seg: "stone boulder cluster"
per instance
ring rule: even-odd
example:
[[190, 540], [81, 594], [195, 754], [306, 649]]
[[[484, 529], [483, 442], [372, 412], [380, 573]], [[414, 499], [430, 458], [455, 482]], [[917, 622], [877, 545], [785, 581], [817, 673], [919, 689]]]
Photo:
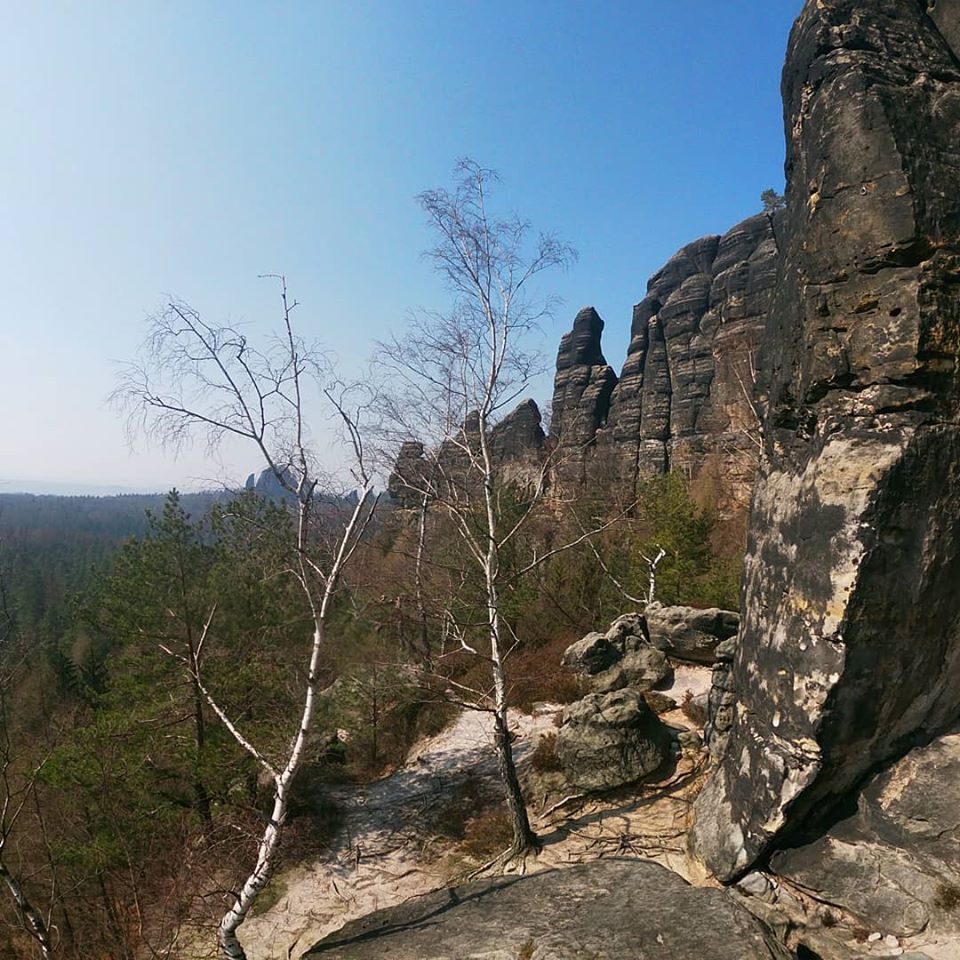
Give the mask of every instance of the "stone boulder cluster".
[[[601, 353], [602, 320], [588, 307], [560, 345], [548, 448], [560, 451], [557, 483], [578, 484], [600, 475], [635, 484], [644, 475], [679, 467], [697, 481], [718, 477], [721, 510], [750, 508], [739, 631], [732, 616], [655, 609], [585, 638], [567, 652], [567, 661], [585, 675], [593, 691], [566, 713], [569, 764], [584, 783], [603, 784], [619, 755], [637, 772], [648, 768], [661, 734], [648, 700], [678, 662], [714, 663], [705, 730], [712, 769], [694, 805], [688, 853], [779, 942], [755, 941], [735, 955], [847, 960], [875, 956], [939, 960], [960, 956], [960, 266], [960, 0], [806, 0], [791, 34], [782, 80], [786, 142], [786, 211], [751, 218], [721, 237], [706, 237], [683, 248], [652, 279], [634, 314], [629, 354], [618, 376]], [[666, 926], [645, 914], [649, 891], [609, 924], [640, 939], [618, 952], [599, 936], [575, 955], [668, 957]], [[708, 922], [682, 956], [727, 956]], [[620, 891], [629, 869], [595, 866], [587, 888]], [[694, 903], [671, 931], [692, 923], [716, 891], [683, 891]], [[534, 942], [523, 956], [539, 958], [568, 956]]]
[[672, 755], [674, 743], [684, 736], [680, 730], [671, 730], [657, 714], [678, 706], [675, 700], [656, 690], [672, 680], [675, 661], [705, 665], [712, 662], [716, 648], [736, 636], [738, 614], [717, 609], [699, 610], [650, 604], [643, 613], [626, 614], [613, 622], [605, 633], [592, 632], [566, 649], [562, 663], [579, 674], [591, 692], [565, 709], [556, 742], [556, 756], [568, 781], [582, 790], [604, 790], [635, 782], [657, 771]]

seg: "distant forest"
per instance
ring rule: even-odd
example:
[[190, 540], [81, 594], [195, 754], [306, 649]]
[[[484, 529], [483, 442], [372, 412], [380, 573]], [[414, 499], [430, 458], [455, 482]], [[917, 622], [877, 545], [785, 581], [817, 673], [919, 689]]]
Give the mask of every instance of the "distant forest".
[[[89, 586], [97, 570], [103, 568], [120, 545], [131, 537], [141, 537], [146, 532], [148, 512], [159, 514], [163, 509], [166, 494], [136, 494], [109, 496], [55, 496], [18, 494], [0, 494], [0, 583], [4, 592], [4, 606], [16, 611], [20, 626], [38, 629], [47, 636], [56, 635], [70, 597]], [[181, 504], [186, 512], [196, 517], [204, 516], [217, 500], [229, 497], [230, 493], [212, 491], [181, 495]]]

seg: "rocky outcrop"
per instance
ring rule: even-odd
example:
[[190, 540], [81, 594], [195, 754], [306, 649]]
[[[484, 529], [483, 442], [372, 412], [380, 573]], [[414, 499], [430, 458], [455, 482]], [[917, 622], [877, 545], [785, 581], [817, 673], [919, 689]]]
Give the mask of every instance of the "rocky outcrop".
[[501, 476], [507, 482], [520, 487], [536, 487], [542, 470], [546, 436], [542, 427], [542, 417], [538, 404], [529, 399], [524, 401], [492, 428], [490, 435], [491, 454], [501, 470]]
[[723, 755], [733, 724], [736, 700], [735, 688], [732, 676], [732, 671], [736, 648], [736, 637], [731, 637], [716, 646], [714, 653], [715, 658], [711, 680], [711, 686], [708, 698], [707, 717], [704, 732], [704, 738], [711, 756], [717, 758]]
[[717, 608], [697, 609], [685, 606], [668, 606], [655, 602], [646, 606], [644, 612], [646, 628], [651, 644], [676, 659], [697, 663], [714, 664], [718, 645], [736, 635], [739, 624], [738, 613]]
[[[619, 380], [604, 360], [599, 342], [604, 323], [592, 308], [581, 310], [559, 348], [551, 433], [567, 456], [579, 464], [592, 459], [597, 476], [619, 476], [630, 488], [643, 476], [681, 468], [696, 481], [710, 485], [723, 513], [745, 511], [758, 457], [758, 402], [754, 393], [755, 359], [773, 292], [776, 273], [778, 217], [760, 214], [739, 224], [723, 236], [705, 237], [683, 248], [649, 281], [647, 295], [634, 309], [630, 347]], [[575, 455], [589, 449], [589, 457]]]
[[561, 661], [564, 666], [588, 675], [598, 674], [617, 663], [623, 656], [623, 647], [615, 644], [603, 634], [596, 632], [591, 632], [568, 647], [563, 654]]
[[283, 468], [284, 481], [283, 483], [272, 468], [265, 468], [259, 474], [251, 473], [247, 478], [244, 485], [244, 490], [254, 492], [260, 496], [272, 499], [289, 499], [292, 495], [289, 490], [284, 486], [284, 482], [291, 486], [296, 487], [296, 477], [290, 468]]
[[491, 431], [491, 453], [497, 463], [505, 464], [529, 458], [537, 459], [545, 440], [545, 436], [542, 426], [542, 417], [538, 406], [533, 400], [529, 399], [519, 404], [513, 411], [497, 423]]
[[637, 649], [626, 652], [621, 659], [608, 669], [592, 678], [592, 687], [597, 692], [604, 693], [629, 688], [642, 692], [649, 691], [669, 678], [673, 672], [663, 652], [649, 645], [644, 645]]
[[424, 456], [425, 448], [421, 442], [409, 441], [402, 444], [394, 464], [394, 468], [388, 479], [387, 491], [392, 501], [404, 508], [420, 507], [425, 492], [430, 489], [430, 466]]
[[[593, 488], [604, 497], [618, 484], [631, 496], [640, 478], [676, 469], [684, 471], [725, 518], [744, 517], [759, 456], [759, 413], [762, 401], [756, 392], [756, 358], [775, 283], [780, 215], [757, 214], [722, 235], [703, 238], [681, 249], [649, 281], [646, 297], [634, 308], [630, 345], [620, 378], [604, 357], [601, 341], [604, 322], [592, 306], [581, 308], [559, 346], [551, 407], [550, 480], [561, 490], [580, 494]], [[547, 450], [536, 405], [528, 400], [492, 430], [496, 451], [510, 480], [532, 476]], [[400, 503], [406, 499], [400, 479], [413, 445], [404, 445], [389, 490]]]
[[813, 843], [774, 854], [769, 867], [778, 877], [811, 894], [836, 916], [848, 915], [861, 927], [903, 940], [923, 932], [929, 938], [960, 933], [960, 735], [954, 733], [916, 750], [872, 781], [859, 798], [858, 810]]
[[724, 758], [698, 800], [693, 847], [719, 877], [728, 879], [743, 872], [772, 845], [822, 820], [874, 770], [952, 723], [960, 712], [960, 385], [956, 370], [960, 336], [960, 81], [956, 2], [809, 0], [793, 29], [784, 75], [788, 185], [780, 267], [760, 371], [770, 401], [765, 421], [766, 459], [755, 489], [745, 573], [744, 618], [731, 678], [739, 701]]
[[585, 307], [575, 317], [572, 330], [562, 337], [558, 353], [552, 405], [551, 434], [561, 438], [566, 447], [586, 446], [592, 443], [598, 430], [606, 423], [610, 404], [610, 398], [617, 383], [617, 377], [612, 367], [607, 364], [601, 349], [601, 338], [604, 322], [593, 307]]
[[598, 432], [606, 423], [612, 394], [617, 382], [617, 377], [612, 367], [607, 364], [601, 349], [601, 336], [604, 324], [594, 307], [584, 307], [575, 317], [572, 330], [562, 337], [558, 352], [552, 402], [551, 434], [563, 449], [557, 469], [559, 481], [576, 484], [583, 480], [583, 465]]
[[612, 858], [525, 877], [479, 881], [432, 894], [351, 922], [313, 947], [304, 957], [328, 960], [461, 960], [471, 957], [535, 960], [569, 960], [591, 957], [631, 958], [638, 960], [785, 960], [792, 955], [771, 937], [763, 925], [722, 890], [691, 888], [679, 876], [652, 862]]
[[670, 754], [670, 732], [647, 704], [643, 696], [635, 690], [622, 689], [614, 692], [591, 694], [566, 708], [556, 741], [556, 756], [568, 781], [582, 790], [606, 790], [637, 781], [658, 769]]
[[[422, 442], [408, 441], [401, 445], [388, 480], [387, 490], [392, 501], [399, 506], [406, 508], [419, 507], [425, 494], [434, 494], [445, 486], [454, 487], [476, 494], [480, 476], [471, 464], [468, 451], [480, 451], [478, 414], [468, 414], [455, 438], [444, 440], [436, 450], [428, 449]], [[540, 410], [534, 401], [529, 399], [522, 402], [489, 430], [490, 452], [502, 478], [508, 482], [523, 486], [537, 484], [543, 467], [545, 437]]]

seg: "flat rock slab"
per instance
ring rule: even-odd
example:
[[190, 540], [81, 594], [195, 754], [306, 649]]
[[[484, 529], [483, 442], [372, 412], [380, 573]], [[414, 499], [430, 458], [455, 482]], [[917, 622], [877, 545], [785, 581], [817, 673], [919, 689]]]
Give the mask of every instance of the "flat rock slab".
[[481, 881], [441, 891], [393, 908], [382, 910], [349, 924], [316, 945], [304, 957], [343, 960], [576, 960], [691, 960], [760, 960], [792, 956], [766, 935], [760, 923], [721, 890], [693, 887], [667, 869], [649, 861], [610, 859], [523, 877]]

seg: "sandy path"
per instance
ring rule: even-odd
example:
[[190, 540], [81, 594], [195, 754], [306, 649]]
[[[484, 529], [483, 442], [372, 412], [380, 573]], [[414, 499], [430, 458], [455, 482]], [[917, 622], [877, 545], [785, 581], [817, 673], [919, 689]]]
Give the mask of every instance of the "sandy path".
[[[275, 882], [283, 883], [284, 893], [272, 908], [247, 920], [241, 930], [250, 960], [295, 960], [321, 938], [355, 918], [449, 884], [451, 877], [444, 872], [437, 845], [431, 845], [428, 827], [435, 812], [467, 774], [497, 785], [490, 715], [467, 711], [451, 726], [413, 750], [404, 769], [363, 788], [341, 788], [331, 795], [344, 812], [343, 830], [324, 860], [300, 865], [285, 871]], [[700, 776], [696, 758], [685, 756], [658, 782], [624, 789], [622, 797], [608, 796], [601, 801], [579, 798], [550, 811], [558, 797], [529, 797], [533, 827], [545, 838], [544, 852], [525, 866], [531, 871], [561, 866], [605, 855], [636, 855], [658, 860], [689, 878], [685, 850], [691, 796], [699, 786]], [[521, 765], [543, 734], [554, 731], [554, 713], [546, 711], [535, 717], [511, 713], [511, 730], [516, 734], [515, 755]], [[697, 695], [709, 689], [710, 668], [679, 665], [668, 693], [679, 701], [687, 689]], [[690, 725], [678, 710], [663, 717], [674, 726]]]
[[[467, 712], [448, 728], [414, 751], [403, 769], [362, 789], [346, 788], [331, 793], [344, 812], [343, 831], [324, 861], [293, 867], [277, 879], [286, 887], [283, 896], [266, 913], [248, 919], [241, 930], [250, 960], [284, 960], [298, 957], [315, 942], [352, 919], [434, 889], [448, 881], [425, 849], [424, 824], [457, 783], [468, 773], [495, 783], [496, 777], [491, 718], [485, 713]], [[553, 729], [552, 716], [511, 715], [511, 729], [516, 733], [515, 749], [518, 762], [527, 754], [543, 732]]]

